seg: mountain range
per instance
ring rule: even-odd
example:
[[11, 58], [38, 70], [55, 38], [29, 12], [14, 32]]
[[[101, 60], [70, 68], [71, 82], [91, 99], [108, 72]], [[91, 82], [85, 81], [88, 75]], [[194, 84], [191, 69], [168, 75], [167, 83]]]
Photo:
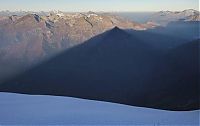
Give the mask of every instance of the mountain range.
[[142, 40], [136, 35], [127, 32], [116, 27], [113, 29], [96, 36], [87, 41], [82, 44], [78, 45], [63, 52], [55, 57], [40, 64], [22, 74], [19, 75], [14, 78], [7, 81], [0, 85], [0, 91], [31, 94], [38, 94], [66, 96], [105, 101], [120, 103], [129, 105], [147, 107], [171, 110], [190, 110], [199, 109], [198, 74], [198, 49], [199, 39], [195, 41], [186, 43], [181, 45], [176, 45], [167, 51], [162, 51], [158, 49], [153, 45]]
[[149, 21], [154, 22], [161, 25], [166, 25], [171, 22], [174, 21], [200, 21], [200, 16], [198, 15], [200, 15], [199, 11], [191, 9], [187, 9], [189, 10], [179, 11], [172, 12], [174, 11], [161, 11], [154, 14], [149, 18]]
[[[168, 19], [169, 24], [165, 27], [160, 26], [156, 23], [150, 20], [145, 24], [137, 23], [121, 17], [107, 13], [96, 13], [92, 12], [82, 13], [69, 13], [57, 11], [47, 12], [27, 12], [21, 11], [17, 12], [3, 11], [0, 14], [0, 65], [1, 69], [0, 74], [0, 82], [7, 78], [12, 76], [31, 67], [36, 64], [41, 62], [58, 54], [65, 50], [80, 44], [95, 36], [113, 28], [116, 26], [120, 28], [125, 29], [134, 30], [134, 34], [137, 34], [141, 39], [145, 39], [145, 42], [154, 43], [159, 49], [162, 45], [165, 49], [167, 46], [171, 49], [172, 43], [177, 44], [181, 44], [188, 41], [199, 38], [198, 25], [198, 21], [191, 20], [186, 22], [187, 21], [183, 21], [171, 22], [174, 20]], [[179, 13], [187, 13], [186, 17], [196, 15], [198, 11], [192, 10], [186, 10]], [[171, 14], [176, 12], [170, 12]], [[169, 42], [169, 38], [171, 38]]]
[[199, 71], [198, 54], [200, 33], [199, 32], [199, 12], [191, 9], [180, 12], [163, 11], [156, 14], [146, 23], [139, 23], [108, 13], [97, 13], [93, 12], [81, 13], [67, 13], [58, 11], [52, 12], [16, 12], [16, 15], [10, 12], [0, 13], [0, 91], [5, 92], [67, 96], [96, 100], [120, 103], [129, 105], [170, 110], [192, 110], [199, 109], [199, 88], [198, 79]]
[[38, 63], [45, 59], [53, 56], [61, 52], [66, 49], [70, 48], [81, 43], [105, 31], [117, 26], [124, 29], [129, 28], [137, 30], [143, 30], [154, 27], [153, 25], [141, 24], [127, 20], [117, 16], [112, 15], [108, 13], [96, 13], [92, 12], [84, 13], [74, 13], [52, 12], [48, 13], [50, 14], [44, 15], [32, 14], [18, 15], [0, 16], [0, 62], [0, 66], [5, 66], [1, 68], [3, 73], [0, 72], [0, 80], [5, 77], [10, 76], [10, 73], [16, 73]]

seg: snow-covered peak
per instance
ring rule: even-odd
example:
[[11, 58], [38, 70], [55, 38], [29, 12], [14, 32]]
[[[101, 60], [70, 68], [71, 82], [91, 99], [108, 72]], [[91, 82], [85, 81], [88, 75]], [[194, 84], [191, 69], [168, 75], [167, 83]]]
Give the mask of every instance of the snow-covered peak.
[[157, 13], [161, 14], [170, 15], [170, 14], [175, 15], [185, 14], [192, 15], [190, 14], [195, 14], [199, 13], [199, 11], [192, 9], [186, 9], [188, 10], [180, 11], [173, 11], [175, 12], [171, 11], [161, 11]]
[[99, 15], [95, 14], [88, 14], [87, 17], [95, 16], [96, 17]]
[[64, 14], [62, 13], [57, 13], [56, 15], [60, 17], [64, 17]]
[[186, 9], [188, 10], [184, 10], [183, 12], [188, 13], [199, 13], [199, 11], [192, 9]]
[[186, 9], [188, 10], [180, 11], [161, 11], [157, 13], [156, 13], [150, 17], [150, 21], [152, 21], [164, 26], [170, 22], [175, 21], [181, 21], [179, 20], [183, 21], [187, 20], [188, 21], [199, 21], [199, 13], [200, 15], [199, 11], [192, 9]]

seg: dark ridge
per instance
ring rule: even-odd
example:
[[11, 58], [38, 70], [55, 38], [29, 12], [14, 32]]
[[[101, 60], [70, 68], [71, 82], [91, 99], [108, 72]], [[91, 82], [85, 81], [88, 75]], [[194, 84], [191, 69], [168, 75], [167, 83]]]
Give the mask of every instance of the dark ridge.
[[11, 15], [13, 16], [9, 16], [9, 18], [13, 23], [16, 19], [16, 16], [18, 15]]
[[92, 28], [93, 26], [93, 25], [87, 18], [86, 16], [84, 19], [84, 20], [91, 25]]
[[51, 21], [45, 21], [45, 23], [46, 27], [50, 29], [53, 28], [54, 28], [54, 23]]
[[33, 14], [34, 17], [37, 22], [40, 22], [41, 21], [41, 17], [38, 15], [37, 14]]

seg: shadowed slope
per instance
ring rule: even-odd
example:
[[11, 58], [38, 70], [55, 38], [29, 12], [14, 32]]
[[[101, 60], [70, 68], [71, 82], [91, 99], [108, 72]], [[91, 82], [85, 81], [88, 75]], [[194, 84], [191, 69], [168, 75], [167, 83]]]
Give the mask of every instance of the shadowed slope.
[[[180, 98], [172, 94], [171, 90], [177, 91], [178, 89], [173, 80], [173, 86], [169, 85], [169, 83], [165, 83], [167, 88], [165, 95], [161, 95], [163, 84], [154, 83], [153, 77], [156, 75], [155, 70], [157, 64], [161, 58], [156, 54], [160, 54], [150, 46], [137, 39], [134, 35], [131, 35], [116, 27], [115, 28], [93, 38], [87, 42], [71, 49], [58, 56], [19, 76], [12, 80], [0, 85], [0, 91], [34, 94], [44, 94], [68, 96], [105, 101], [121, 103], [130, 105], [141, 106], [163, 109], [178, 110], [196, 109], [197, 105], [189, 109], [187, 105], [183, 107], [178, 106], [183, 103], [176, 100]], [[173, 100], [167, 100], [164, 105], [159, 102], [160, 98], [164, 99], [169, 96], [173, 96]], [[155, 87], [154, 90], [150, 90], [149, 87]], [[195, 85], [191, 84], [192, 88], [196, 88]], [[184, 101], [188, 101], [188, 99], [181, 99]], [[188, 95], [186, 93], [182, 95]]]
[[[191, 42], [186, 43], [173, 49], [163, 57], [161, 62], [159, 63], [158, 64], [156, 69], [155, 70], [156, 73], [152, 79], [149, 84], [151, 85], [154, 84], [154, 87], [147, 87], [149, 92], [156, 92], [159, 88], [160, 92], [159, 95], [153, 93], [150, 97], [156, 98], [161, 102], [156, 105], [161, 106], [165, 106], [169, 101], [173, 101], [177, 102], [176, 107], [184, 109], [185, 108], [192, 109], [194, 108], [199, 109], [200, 107], [200, 100], [199, 96], [200, 96], [199, 90], [200, 92], [199, 83], [199, 64], [200, 66], [198, 59], [200, 58], [199, 55], [199, 47], [200, 41], [199, 39]], [[168, 107], [173, 107], [174, 105], [170, 103]], [[163, 85], [160, 88], [159, 85]]]

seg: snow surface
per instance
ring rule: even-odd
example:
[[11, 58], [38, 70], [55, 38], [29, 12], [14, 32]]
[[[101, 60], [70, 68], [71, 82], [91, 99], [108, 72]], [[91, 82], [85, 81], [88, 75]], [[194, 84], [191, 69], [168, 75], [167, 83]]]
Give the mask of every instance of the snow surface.
[[0, 93], [0, 125], [46, 125], [99, 125], [150, 125], [154, 126], [155, 125], [159, 126], [164, 125], [199, 125], [199, 113], [200, 111], [178, 112], [159, 110], [137, 107], [105, 102], [96, 101], [88, 100], [66, 97], [52, 96], [32, 95], [28, 95], [7, 93]]

